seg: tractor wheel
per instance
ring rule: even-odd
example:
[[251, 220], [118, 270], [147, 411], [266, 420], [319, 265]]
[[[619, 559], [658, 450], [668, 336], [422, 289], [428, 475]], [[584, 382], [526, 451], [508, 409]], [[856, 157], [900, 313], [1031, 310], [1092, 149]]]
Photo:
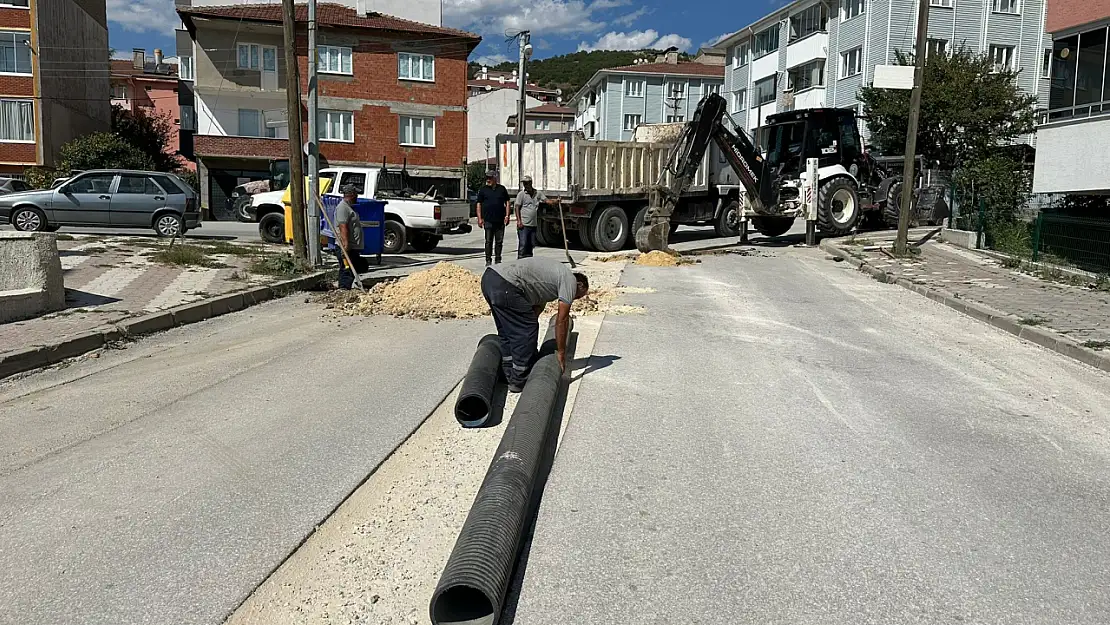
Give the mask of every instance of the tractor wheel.
[[285, 243], [285, 231], [284, 216], [281, 212], [265, 213], [259, 223], [260, 238], [269, 243]]
[[610, 205], [596, 211], [589, 222], [590, 238], [597, 251], [610, 252], [622, 249], [629, 238], [629, 221], [624, 209], [618, 206]]
[[[890, 187], [883, 209], [882, 219], [884, 224], [888, 227], [897, 229], [901, 212], [901, 207], [903, 187], [903, 182], [900, 180], [893, 183]], [[916, 197], [911, 195], [910, 215], [912, 220], [916, 207]]]
[[[632, 221], [631, 231], [634, 235], [638, 230], [644, 226], [646, 219], [646, 214], [648, 210], [648, 206], [644, 206], [636, 212]], [[631, 237], [629, 242], [632, 247], [634, 245], [633, 237]]]
[[822, 233], [837, 236], [848, 235], [855, 227], [860, 215], [860, 210], [857, 186], [851, 179], [844, 177], [838, 177], [830, 180], [820, 187], [818, 195], [818, 220], [817, 227]]
[[790, 230], [794, 222], [794, 218], [786, 217], [756, 216], [750, 217], [750, 224], [754, 228], [761, 234], [768, 237], [776, 237], [781, 236]]
[[722, 209], [714, 222], [714, 226], [715, 232], [718, 237], [731, 237], [738, 236], [740, 232], [740, 209], [738, 201], [732, 201]]

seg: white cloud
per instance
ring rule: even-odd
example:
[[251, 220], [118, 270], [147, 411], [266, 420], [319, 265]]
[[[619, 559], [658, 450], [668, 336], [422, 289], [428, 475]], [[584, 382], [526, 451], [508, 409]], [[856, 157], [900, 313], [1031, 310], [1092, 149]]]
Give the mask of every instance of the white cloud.
[[181, 21], [174, 9], [174, 3], [168, 0], [106, 0], [107, 19], [118, 24], [125, 30], [136, 32], [172, 33]]
[[111, 58], [117, 60], [133, 60], [133, 52], [117, 50], [112, 54]]
[[[588, 4], [583, 0], [443, 0], [444, 21], [448, 25], [474, 30], [484, 34], [491, 35], [523, 30], [542, 31], [544, 35], [573, 34], [598, 31], [606, 24], [591, 17], [596, 10], [612, 7], [613, 0], [599, 0], [593, 4]], [[602, 2], [601, 8], [594, 6]]]
[[600, 10], [630, 5], [632, 0], [597, 0], [590, 6], [595, 10]]
[[728, 32], [730, 33], [725, 33], [706, 41], [699, 45], [699, 48], [711, 47], [717, 44], [717, 43], [733, 34], [732, 32]]
[[692, 43], [690, 39], [676, 34], [669, 34], [660, 36], [658, 32], [652, 29], [642, 31], [618, 32], [609, 32], [600, 36], [594, 44], [583, 42], [578, 45], [578, 51], [611, 50], [631, 50], [650, 49], [661, 50], [673, 46], [685, 51], [689, 49]]
[[633, 12], [613, 19], [612, 21], [623, 26], [628, 27], [632, 25], [639, 18], [649, 13], [649, 9], [645, 7], [642, 7]]
[[482, 65], [493, 66], [511, 60], [508, 56], [501, 54], [490, 54], [486, 55], [480, 56], [472, 60]]

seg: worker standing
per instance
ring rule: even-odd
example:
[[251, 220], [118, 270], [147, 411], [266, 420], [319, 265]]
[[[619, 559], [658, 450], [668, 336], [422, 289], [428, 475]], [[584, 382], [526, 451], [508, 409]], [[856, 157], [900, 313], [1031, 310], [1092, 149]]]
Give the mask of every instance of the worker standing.
[[506, 188], [497, 182], [497, 173], [492, 171], [487, 171], [485, 185], [479, 192], [477, 198], [477, 214], [479, 227], [483, 228], [485, 236], [485, 255], [486, 265], [490, 266], [492, 262], [501, 263], [505, 228], [509, 224], [511, 212], [510, 207], [510, 198]]
[[556, 337], [557, 357], [561, 370], [566, 371], [566, 347], [570, 324], [570, 311], [573, 300], [584, 297], [589, 291], [588, 277], [581, 273], [572, 273], [570, 269], [557, 261], [541, 257], [534, 257], [512, 261], [486, 268], [481, 281], [483, 295], [491, 309], [499, 336], [502, 358], [502, 366], [510, 392], [520, 392], [537, 355], [539, 328], [538, 319], [548, 302], [559, 300], [556, 318]]
[[347, 185], [341, 190], [343, 198], [336, 207], [335, 216], [335, 222], [337, 230], [335, 251], [339, 264], [339, 289], [351, 289], [354, 282], [354, 273], [347, 265], [343, 250], [345, 250], [350, 257], [356, 271], [360, 274], [368, 268], [368, 263], [361, 255], [364, 248], [364, 237], [360, 219], [353, 207], [360, 191], [352, 185]]
[[548, 200], [542, 192], [534, 188], [532, 178], [528, 176], [523, 176], [521, 182], [523, 187], [516, 197], [515, 205], [518, 234], [518, 250], [517, 259], [532, 257], [536, 239], [536, 232], [538, 225], [538, 210], [540, 205]]

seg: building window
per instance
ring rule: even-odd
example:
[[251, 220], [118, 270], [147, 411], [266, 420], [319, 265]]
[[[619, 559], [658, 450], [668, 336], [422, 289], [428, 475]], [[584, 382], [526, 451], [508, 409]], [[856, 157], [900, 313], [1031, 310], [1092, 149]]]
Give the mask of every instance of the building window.
[[626, 95], [630, 97], [644, 97], [645, 81], [639, 80], [628, 80], [626, 83]]
[[846, 21], [862, 14], [865, 12], [865, 0], [842, 0], [841, 5], [842, 21]]
[[746, 99], [746, 88], [733, 93], [733, 111], [737, 112], [745, 109]]
[[752, 53], [754, 58], [759, 58], [777, 50], [779, 45], [779, 27], [776, 23], [776, 25], [766, 29], [756, 34], [754, 40]]
[[1001, 71], [1007, 69], [1013, 69], [1014, 55], [1014, 46], [1001, 46], [991, 45], [989, 49], [989, 54], [996, 71]]
[[425, 81], [430, 82], [434, 81], [434, 59], [433, 55], [405, 53], [398, 53], [398, 77], [405, 80]]
[[758, 106], [769, 103], [774, 102], [776, 98], [776, 76], [772, 76], [756, 82], [753, 86], [756, 92], [754, 104]]
[[550, 120], [540, 120], [536, 119], [538, 120], [534, 120], [534, 129], [539, 130], [549, 131], [551, 128], [551, 124]]
[[238, 136], [251, 137], [261, 137], [276, 138], [276, 128], [272, 128], [263, 123], [264, 117], [262, 111], [254, 109], [238, 109], [238, 124], [239, 122]]
[[666, 115], [666, 122], [669, 123], [684, 122], [684, 115]]
[[790, 41], [802, 38], [814, 33], [825, 31], [828, 18], [827, 10], [825, 4], [821, 3], [813, 6], [790, 17]]
[[196, 123], [195, 110], [192, 105], [181, 105], [180, 108], [181, 130], [195, 132], [196, 130]]
[[400, 116], [400, 145], [435, 147], [435, 122], [434, 118]]
[[860, 74], [862, 71], [862, 48], [856, 48], [841, 54], [840, 74], [840, 78], [846, 78]]
[[[1079, 35], [1078, 57], [1076, 61], [1075, 82], [1075, 106], [1100, 102], [1109, 97], [1104, 95], [1104, 84], [1106, 76], [1110, 73], [1110, 63], [1106, 59], [1106, 46], [1107, 28], [1103, 27], [1093, 31], [1084, 32]], [[1103, 113], [1107, 112], [1110, 107], [1103, 107]]]
[[947, 47], [948, 41], [944, 39], [927, 39], [926, 59], [935, 55], [947, 55]]
[[34, 106], [33, 100], [0, 100], [0, 142], [35, 142]]
[[624, 131], [633, 130], [642, 123], [642, 115], [638, 114], [625, 114], [624, 117]]
[[319, 67], [319, 71], [324, 73], [343, 74], [350, 75], [353, 73], [352, 66], [352, 49], [348, 47], [326, 46], [318, 46]]
[[260, 65], [261, 47], [257, 44], [247, 44], [241, 43], [237, 45], [237, 69], [257, 70], [260, 69]]
[[327, 111], [321, 110], [318, 114], [317, 124], [320, 140], [338, 142], [353, 142], [353, 113], [346, 111]]
[[734, 66], [738, 68], [748, 65], [749, 49], [749, 43], [742, 43], [736, 49], [734, 59]]
[[122, 84], [111, 85], [111, 98], [119, 100], [127, 100], [127, 92], [126, 85]]
[[954, 4], [954, 0], [930, 0], [930, 7], [953, 8]]
[[1043, 51], [1043, 55], [1040, 78], [1044, 79], [1048, 79], [1052, 76], [1050, 72], [1052, 56], [1052, 49], [1046, 49]]
[[186, 80], [191, 81], [195, 79], [194, 66], [194, 58], [191, 56], [179, 56], [179, 78], [182, 80]]
[[668, 99], [681, 99], [685, 98], [685, 83], [677, 82], [668, 83], [667, 95]]
[[799, 66], [788, 71], [788, 87], [797, 92], [824, 85], [824, 60], [819, 59]]
[[1019, 13], [1019, 0], [993, 0], [993, 11], [1003, 13], [1015, 14]]
[[20, 7], [25, 8], [29, 8], [29, 0], [0, 0], [0, 6]]
[[719, 95], [720, 93], [721, 85], [715, 84], [706, 84], [705, 89], [706, 95], [710, 94], [714, 94]]
[[0, 31], [0, 73], [11, 74], [32, 74], [31, 50], [29, 46], [30, 38], [30, 33], [23, 31], [16, 32], [10, 31]]

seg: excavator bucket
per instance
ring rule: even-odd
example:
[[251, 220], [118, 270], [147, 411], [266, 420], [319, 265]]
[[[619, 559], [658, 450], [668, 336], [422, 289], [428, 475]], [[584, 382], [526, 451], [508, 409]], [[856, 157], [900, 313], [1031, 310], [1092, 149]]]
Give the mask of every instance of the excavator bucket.
[[652, 251], [666, 251], [668, 247], [668, 237], [670, 229], [669, 224], [665, 221], [660, 221], [653, 224], [646, 224], [637, 230], [635, 234], [635, 242], [639, 251], [645, 253]]

